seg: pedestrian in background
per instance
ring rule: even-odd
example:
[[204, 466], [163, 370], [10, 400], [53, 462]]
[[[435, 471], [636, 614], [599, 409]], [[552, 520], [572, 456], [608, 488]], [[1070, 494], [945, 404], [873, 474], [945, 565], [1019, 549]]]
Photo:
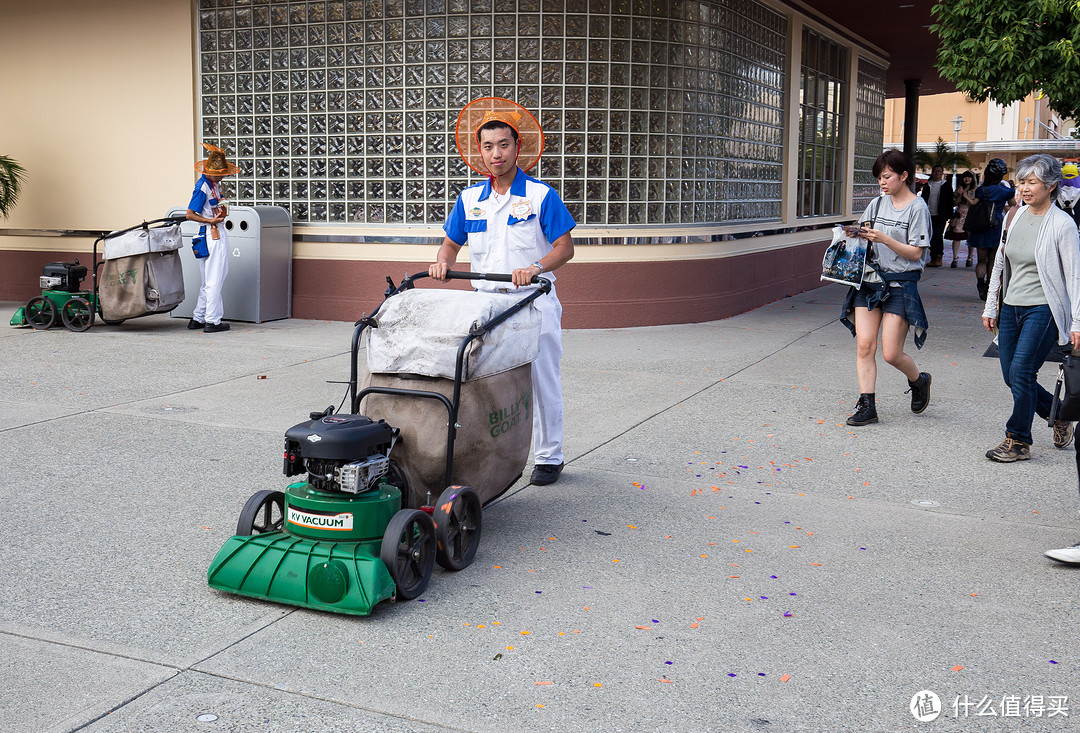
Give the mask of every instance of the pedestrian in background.
[[978, 261], [976, 265], [977, 288], [981, 300], [986, 300], [989, 280], [988, 269], [995, 260], [995, 255], [1001, 236], [1002, 224], [1007, 207], [1015, 205], [1015, 190], [1002, 182], [1008, 171], [1006, 164], [999, 158], [990, 159], [984, 172], [984, 183], [975, 190], [976, 203], [987, 200], [993, 206], [990, 229], [980, 232], [970, 231], [969, 246], [978, 249]]
[[932, 229], [930, 244], [930, 259], [926, 267], [942, 267], [944, 247], [943, 238], [947, 224], [954, 212], [953, 191], [951, 183], [944, 175], [944, 170], [942, 166], [933, 166], [929, 180], [923, 186], [920, 194], [927, 203], [930, 213]]
[[199, 267], [202, 281], [196, 305], [187, 327], [193, 330], [202, 329], [206, 334], [230, 330], [230, 324], [221, 322], [223, 316], [222, 287], [228, 272], [229, 239], [224, 227], [218, 226], [226, 219], [227, 211], [221, 192], [220, 184], [224, 176], [236, 174], [239, 170], [237, 166], [226, 161], [225, 150], [203, 142], [203, 146], [208, 152], [208, 157], [195, 163], [195, 168], [201, 175], [196, 185], [186, 212], [186, 219], [202, 223], [197, 236], [193, 238], [193, 248]]
[[[955, 208], [947, 229], [945, 237], [951, 240], [953, 258], [950, 268], [957, 268], [960, 244], [968, 239], [968, 234], [963, 227], [970, 206], [975, 203], [974, 191], [976, 187], [976, 178], [974, 173], [969, 170], [960, 175], [953, 199]], [[969, 243], [967, 248], [966, 267], [972, 267], [975, 250]]]
[[[1080, 235], [1071, 217], [1053, 204], [1062, 176], [1061, 164], [1051, 155], [1038, 154], [1023, 159], [1017, 167], [1018, 193], [1024, 205], [1010, 215], [1001, 246], [997, 250], [982, 319], [987, 330], [997, 330], [999, 357], [1003, 378], [1013, 395], [1013, 410], [1005, 425], [1005, 439], [985, 455], [994, 462], [1011, 462], [1030, 459], [1034, 413], [1047, 420], [1053, 396], [1037, 382], [1037, 373], [1055, 343], [1080, 348]], [[1057, 420], [1052, 425], [1054, 446], [1064, 449], [1073, 438], [1073, 425]]]

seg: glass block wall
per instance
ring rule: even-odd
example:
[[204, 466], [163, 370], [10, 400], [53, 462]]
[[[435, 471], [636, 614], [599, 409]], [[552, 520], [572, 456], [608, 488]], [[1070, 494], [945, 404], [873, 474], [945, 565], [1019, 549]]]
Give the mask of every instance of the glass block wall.
[[290, 210], [296, 223], [350, 222], [440, 224], [460, 189], [477, 180], [458, 157], [452, 135], [458, 111], [473, 98], [496, 95], [516, 100], [538, 115], [548, 137], [545, 154], [535, 174], [556, 187], [579, 222], [596, 225], [779, 221], [781, 216], [786, 18], [751, 0], [662, 3], [651, 0], [382, 0], [307, 2], [259, 0], [200, 0], [198, 16], [200, 121], [203, 140], [223, 146], [243, 169], [233, 183], [237, 204], [278, 204]]
[[843, 206], [844, 155], [848, 80], [848, 50], [836, 42], [808, 28], [803, 29], [803, 38], [800, 97], [799, 158], [799, 196], [796, 213], [800, 218], [840, 214]]
[[872, 174], [872, 165], [883, 149], [884, 131], [885, 69], [865, 59], [860, 59], [856, 95], [856, 111], [854, 148], [853, 211], [857, 214], [863, 211], [880, 192], [879, 184]]

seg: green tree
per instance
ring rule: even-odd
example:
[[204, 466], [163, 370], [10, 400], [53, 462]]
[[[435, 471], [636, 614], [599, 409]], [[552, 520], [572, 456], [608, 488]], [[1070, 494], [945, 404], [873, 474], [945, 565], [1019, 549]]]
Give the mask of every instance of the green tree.
[[0, 218], [6, 218], [14, 207], [20, 193], [22, 184], [26, 177], [26, 169], [9, 157], [0, 155]]
[[1080, 113], [1080, 85], [1076, 82], [1080, 73], [1080, 0], [1028, 0], [1010, 3], [999, 0], [951, 0], [933, 5], [932, 13], [936, 22], [929, 27], [940, 39], [937, 67], [942, 77], [954, 83], [959, 90], [980, 103], [990, 99], [1004, 106], [1023, 99], [1036, 90], [1043, 90], [1051, 107], [1063, 117], [1076, 118]]
[[913, 156], [913, 161], [918, 168], [931, 170], [936, 166], [940, 166], [947, 172], [951, 172], [953, 168], [973, 168], [972, 161], [963, 153], [954, 152], [940, 136], [932, 153], [920, 148], [916, 150]]

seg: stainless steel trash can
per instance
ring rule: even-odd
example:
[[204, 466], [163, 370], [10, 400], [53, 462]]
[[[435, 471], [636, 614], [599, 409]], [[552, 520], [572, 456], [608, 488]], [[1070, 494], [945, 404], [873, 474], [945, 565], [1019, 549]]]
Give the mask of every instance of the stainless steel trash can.
[[[224, 223], [230, 241], [229, 270], [222, 291], [224, 319], [257, 323], [291, 317], [292, 273], [292, 223], [288, 211], [278, 206], [232, 206]], [[197, 302], [201, 281], [199, 266], [191, 250], [191, 240], [198, 232], [200, 224], [188, 221], [181, 226], [185, 246], [181, 250], [186, 296], [185, 300], [169, 314], [173, 317], [190, 318]], [[168, 216], [184, 215], [187, 207], [175, 207], [168, 212]]]

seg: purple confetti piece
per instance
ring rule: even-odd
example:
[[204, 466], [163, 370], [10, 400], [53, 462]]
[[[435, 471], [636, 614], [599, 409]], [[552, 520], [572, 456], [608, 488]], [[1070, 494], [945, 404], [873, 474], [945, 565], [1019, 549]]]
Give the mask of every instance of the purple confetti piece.
[[771, 575], [770, 578], [775, 579], [779, 578], [777, 577], [779, 576]]
[[665, 664], [669, 665], [673, 665], [673, 662], [671, 661], [666, 661]]
[[865, 551], [866, 549], [865, 547], [861, 547], [858, 549]]
[[792, 614], [790, 612], [786, 612], [782, 615], [787, 618], [793, 617], [792, 616]]
[[757, 673], [759, 677], [760, 676], [766, 676], [766, 673]]
[[733, 678], [737, 676], [736, 675], [735, 673], [728, 673], [728, 676]]
[[652, 623], [655, 623], [653, 624], [659, 623], [659, 621], [655, 619], [652, 619]]
[[1049, 660], [1049, 663], [1052, 664], [1058, 664], [1058, 662], [1054, 660]]
[[592, 587], [590, 586], [582, 586], [583, 589], [592, 589]]
[[792, 593], [789, 593], [789, 595], [794, 596], [798, 595], [794, 592], [790, 592]]
[[768, 597], [764, 596], [760, 596], [761, 599], [764, 600], [768, 600]]
[[543, 591], [538, 590], [534, 592], [537, 594], [541, 594], [542, 592]]

